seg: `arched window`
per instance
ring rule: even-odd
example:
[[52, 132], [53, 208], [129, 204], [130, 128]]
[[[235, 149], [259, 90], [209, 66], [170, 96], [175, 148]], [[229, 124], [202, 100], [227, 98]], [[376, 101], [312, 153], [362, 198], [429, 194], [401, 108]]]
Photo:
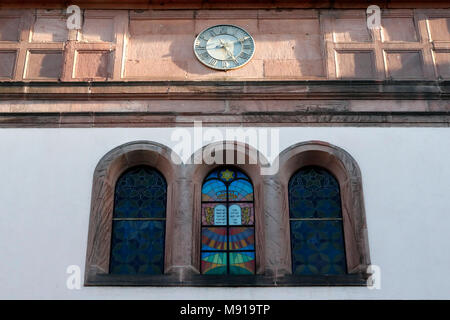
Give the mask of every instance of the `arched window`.
[[342, 219], [341, 198], [339, 185], [335, 177], [325, 169], [315, 166], [308, 166], [297, 171], [290, 179], [288, 188], [289, 196], [289, 209], [291, 240], [292, 270], [293, 275], [334, 275], [346, 273], [346, 263]]
[[252, 182], [246, 174], [232, 167], [221, 167], [211, 172], [205, 180], [202, 187], [201, 242], [201, 274], [235, 274], [255, 274], [255, 235], [254, 194]]
[[167, 187], [164, 177], [156, 170], [148, 166], [137, 166], [128, 170], [120, 176], [116, 183], [114, 198], [114, 204], [110, 262], [110, 274], [164, 274], [164, 253]]

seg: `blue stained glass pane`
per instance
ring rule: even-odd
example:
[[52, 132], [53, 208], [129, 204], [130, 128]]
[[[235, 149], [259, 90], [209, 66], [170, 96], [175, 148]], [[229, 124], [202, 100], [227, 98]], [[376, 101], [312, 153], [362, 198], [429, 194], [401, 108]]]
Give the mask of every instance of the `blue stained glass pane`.
[[236, 174], [236, 178], [238, 179], [240, 178], [249, 180], [249, 177], [247, 175], [240, 171], [237, 171]]
[[340, 221], [291, 221], [291, 233], [292, 255], [293, 274], [302, 275], [327, 274], [331, 275], [342, 274], [346, 274], [346, 263], [344, 249], [344, 244], [342, 230], [342, 226]]
[[226, 201], [226, 186], [222, 181], [213, 179], [208, 181], [203, 184], [202, 191], [202, 201]]
[[110, 272], [114, 274], [162, 274], [164, 269], [164, 239], [165, 221], [136, 221], [122, 220], [113, 222], [113, 227], [111, 249]]
[[232, 182], [229, 186], [229, 201], [253, 201], [253, 187], [251, 183], [250, 182], [246, 180], [239, 179], [237, 180]]
[[124, 173], [118, 180], [116, 184], [114, 206], [114, 218], [164, 218], [166, 210], [166, 193], [167, 187], [164, 177], [155, 170], [149, 167], [136, 167]]
[[217, 179], [218, 177], [218, 170], [215, 170], [213, 171], [207, 176], [205, 180], [207, 180], [215, 178]]
[[315, 167], [307, 167], [297, 172], [291, 179], [289, 183], [289, 206], [291, 218], [341, 218], [341, 202], [338, 182], [329, 172], [321, 168]]

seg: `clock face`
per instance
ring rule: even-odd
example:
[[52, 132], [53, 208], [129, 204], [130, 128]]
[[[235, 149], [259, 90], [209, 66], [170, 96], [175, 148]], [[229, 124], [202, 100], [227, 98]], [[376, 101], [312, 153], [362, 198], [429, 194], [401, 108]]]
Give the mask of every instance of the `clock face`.
[[219, 70], [229, 70], [241, 67], [250, 61], [254, 53], [255, 47], [254, 41], [250, 34], [243, 29], [239, 27], [231, 25], [218, 25], [206, 29], [199, 34], [195, 40], [194, 45], [194, 51], [197, 57], [202, 63], [211, 68]]

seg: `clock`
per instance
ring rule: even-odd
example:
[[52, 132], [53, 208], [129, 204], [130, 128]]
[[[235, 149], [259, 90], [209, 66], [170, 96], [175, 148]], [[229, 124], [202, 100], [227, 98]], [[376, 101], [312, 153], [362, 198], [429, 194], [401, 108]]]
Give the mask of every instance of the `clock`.
[[217, 25], [208, 28], [201, 32], [196, 38], [194, 42], [194, 52], [199, 61], [205, 65], [213, 69], [226, 71], [242, 67], [250, 61], [253, 56], [255, 49], [255, 44], [253, 39], [249, 33], [242, 28], [232, 25]]

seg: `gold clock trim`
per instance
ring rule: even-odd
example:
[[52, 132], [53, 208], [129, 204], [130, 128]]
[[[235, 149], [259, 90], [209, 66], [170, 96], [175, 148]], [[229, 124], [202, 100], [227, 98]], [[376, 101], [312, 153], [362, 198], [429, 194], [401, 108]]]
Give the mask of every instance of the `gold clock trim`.
[[[254, 39], [252, 35], [245, 29], [239, 26], [234, 25], [230, 24], [217, 24], [219, 25], [214, 25], [206, 28], [199, 32], [197, 36], [195, 37], [193, 45], [193, 50], [196, 57], [202, 64], [211, 69], [221, 71], [227, 71], [239, 69], [243, 67], [249, 63], [252, 59], [256, 50], [256, 44]], [[219, 68], [211, 66], [202, 61], [198, 55], [195, 49], [195, 44], [200, 35], [202, 34], [209, 29], [214, 28], [219, 26], [229, 26], [237, 28], [242, 30], [249, 35], [252, 40], [253, 44], [253, 51], [251, 55], [245, 63], [241, 65], [235, 67], [227, 68]]]

